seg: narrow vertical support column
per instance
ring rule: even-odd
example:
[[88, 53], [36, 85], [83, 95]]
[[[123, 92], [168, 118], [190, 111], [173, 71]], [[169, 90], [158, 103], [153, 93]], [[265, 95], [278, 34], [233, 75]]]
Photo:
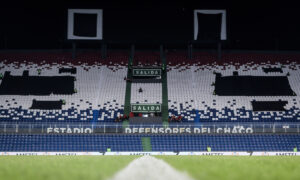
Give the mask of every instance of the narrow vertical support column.
[[188, 46], [188, 58], [191, 59], [193, 58], [193, 46], [194, 45], [190, 44]]
[[135, 51], [135, 45], [133, 43], [131, 46], [131, 51], [130, 55], [131, 59], [134, 59]]
[[218, 60], [221, 60], [222, 52], [221, 42], [219, 40], [217, 47]]
[[168, 93], [167, 76], [167, 61], [165, 56], [163, 56], [162, 61], [163, 68], [162, 73], [162, 110], [162, 118], [164, 127], [168, 127], [169, 126], [168, 119]]
[[160, 58], [163, 59], [164, 55], [164, 48], [162, 44], [160, 46]]
[[190, 44], [188, 44], [187, 47], [187, 58], [190, 59]]
[[105, 50], [105, 59], [107, 56], [107, 51], [108, 47], [107, 49], [108, 45], [106, 44], [104, 44]]
[[[131, 68], [133, 63], [133, 57], [129, 57], [128, 66], [127, 76], [126, 85], [125, 97], [124, 108], [124, 115], [129, 116], [129, 115], [131, 111], [131, 86], [132, 72]], [[123, 129], [129, 126], [129, 121], [123, 121], [122, 128], [123, 126]], [[132, 52], [131, 51], [131, 56], [134, 56], [134, 52]], [[131, 49], [134, 51], [134, 47]]]
[[75, 59], [76, 57], [76, 43], [74, 42], [72, 42], [72, 59]]
[[102, 43], [101, 48], [101, 53], [102, 59], [105, 59], [107, 57], [107, 53], [106, 44], [104, 43]]

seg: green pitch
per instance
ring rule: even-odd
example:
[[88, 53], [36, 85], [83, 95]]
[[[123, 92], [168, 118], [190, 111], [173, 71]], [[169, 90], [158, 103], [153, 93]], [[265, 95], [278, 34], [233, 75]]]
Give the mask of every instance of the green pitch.
[[256, 156], [248, 157], [226, 156], [162, 156], [157, 158], [162, 159], [178, 170], [187, 172], [189, 175], [195, 179], [208, 180], [275, 180], [281, 180], [285, 179], [292, 180], [300, 180], [300, 157], [293, 156], [283, 156], [261, 157]]
[[116, 172], [122, 169], [134, 159], [138, 156], [2, 156], [0, 159], [0, 180], [101, 180], [106, 179], [110, 177]]
[[[2, 156], [0, 159], [0, 179], [7, 180], [94, 180], [103, 180], [107, 179], [130, 163], [134, 159], [140, 156]], [[285, 179], [300, 179], [300, 157], [259, 157], [205, 156], [156, 156], [156, 158], [162, 159], [178, 170], [187, 172], [192, 177], [196, 180], [198, 179], [213, 180], [221, 179], [228, 180], [237, 180], [250, 179], [257, 180], [261, 179], [265, 180], [272, 179], [276, 179], [280, 180]]]

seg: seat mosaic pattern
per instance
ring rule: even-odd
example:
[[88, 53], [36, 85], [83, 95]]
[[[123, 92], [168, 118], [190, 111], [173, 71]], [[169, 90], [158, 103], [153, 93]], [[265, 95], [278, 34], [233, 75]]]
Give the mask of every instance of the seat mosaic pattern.
[[[299, 96], [300, 92], [300, 55], [244, 54], [234, 54], [226, 53], [222, 56], [222, 60], [218, 61], [214, 55], [207, 53], [195, 53], [192, 60], [186, 58], [186, 53], [171, 52], [166, 54], [168, 65], [168, 101], [169, 116], [182, 116], [184, 122], [300, 122], [300, 100]], [[10, 71], [12, 75], [22, 75], [23, 71], [28, 70], [31, 76], [63, 76], [67, 73], [59, 73], [59, 68], [76, 68], [76, 74], [66, 74], [76, 77], [75, 86], [77, 93], [70, 95], [28, 96], [0, 96], [0, 121], [4, 122], [9, 121], [19, 122], [23, 121], [32, 122], [111, 122], [118, 116], [123, 115], [124, 111], [126, 81], [123, 79], [127, 76], [128, 54], [121, 52], [109, 53], [107, 59], [100, 59], [101, 55], [96, 53], [80, 53], [74, 61], [69, 53], [34, 53], [0, 54], [0, 74]], [[233, 96], [214, 96], [214, 90], [215, 72], [220, 73], [225, 76], [232, 75], [236, 70], [239, 75], [268, 76], [287, 76], [292, 89], [298, 96]], [[131, 103], [162, 103], [161, 83], [132, 83]], [[252, 112], [251, 101], [278, 101], [289, 101], [285, 107], [286, 111], [270, 111]], [[61, 110], [29, 110], [33, 99], [48, 101], [53, 101], [63, 99], [66, 103]], [[135, 65], [161, 65], [159, 53], [148, 53], [138, 52], [134, 60]], [[266, 73], [264, 68], [279, 68], [283, 71], [273, 71]], [[137, 91], [140, 87], [144, 90], [142, 94]]]
[[[76, 77], [75, 85], [76, 93], [72, 95], [65, 95], [35, 96], [28, 96], [10, 95], [0, 96], [0, 122], [10, 121], [17, 122], [70, 122], [113, 122], [116, 117], [123, 115], [125, 96], [126, 81], [123, 80], [127, 73], [128, 54], [124, 53], [115, 53], [109, 54], [105, 60], [100, 58], [100, 54], [87, 53], [79, 54], [75, 60], [72, 61], [71, 54], [65, 53], [56, 54], [38, 53], [23, 53], [19, 54], [0, 54], [0, 73], [3, 74], [7, 71], [11, 71], [11, 75], [16, 75], [21, 76], [24, 70], [29, 70], [29, 76], [63, 76], [68, 75]], [[30, 110], [33, 99], [47, 101], [66, 100], [61, 110]], [[59, 73], [60, 68], [76, 68], [76, 74], [64, 73]]]
[[[292, 90], [298, 95], [300, 94], [300, 55], [281, 55], [247, 54], [224, 54], [221, 60], [218, 61], [215, 56], [207, 53], [196, 53], [192, 60], [186, 58], [186, 55], [182, 53], [167, 53], [168, 71], [168, 82], [169, 116], [176, 115], [174, 116], [183, 115], [183, 122], [274, 122], [300, 122], [300, 100], [299, 96], [221, 96], [214, 95], [214, 91], [215, 73], [220, 73], [224, 76], [232, 76], [236, 70], [239, 75], [262, 76], [287, 76]], [[252, 109], [251, 101], [289, 101], [285, 107], [286, 111], [267, 111], [253, 112]], [[283, 72], [270, 72], [266, 73], [263, 68], [268, 67], [280, 67]]]

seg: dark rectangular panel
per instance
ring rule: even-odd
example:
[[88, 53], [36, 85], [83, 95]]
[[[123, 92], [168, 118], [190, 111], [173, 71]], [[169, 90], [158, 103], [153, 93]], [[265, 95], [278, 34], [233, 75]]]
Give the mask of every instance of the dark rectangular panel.
[[230, 76], [222, 77], [220, 73], [216, 75], [215, 90], [215, 94], [222, 96], [291, 96], [295, 95], [293, 91], [290, 86], [287, 76]]
[[77, 73], [77, 69], [75, 68], [60, 68], [59, 71], [60, 75], [62, 73], [67, 73], [76, 74]]
[[97, 14], [88, 14], [74, 13], [74, 35], [78, 36], [87, 37], [96, 37], [97, 35]]
[[197, 40], [220, 40], [221, 25], [222, 15], [223, 14], [205, 14], [199, 13], [197, 14], [198, 20], [198, 33]]
[[62, 104], [63, 104], [62, 100], [56, 101], [43, 101], [33, 100], [32, 105], [30, 108], [31, 109], [41, 109], [45, 110], [58, 109], [62, 109]]
[[288, 102], [286, 101], [252, 101], [251, 104], [252, 102], [253, 111], [285, 111], [284, 105], [285, 106]]
[[74, 92], [74, 85], [75, 77], [71, 76], [11, 76], [9, 72], [6, 72], [0, 86], [0, 95], [39, 95], [62, 94], [73, 94]]
[[275, 72], [283, 73], [283, 72], [282, 68], [271, 67], [269, 68], [262, 68], [265, 73], [267, 73], [272, 72], [270, 73]]

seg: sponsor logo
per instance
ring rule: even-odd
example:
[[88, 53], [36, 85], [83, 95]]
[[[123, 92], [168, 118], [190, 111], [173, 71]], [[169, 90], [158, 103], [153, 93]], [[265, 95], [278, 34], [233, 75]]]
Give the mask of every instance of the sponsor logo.
[[132, 152], [134, 153], [129, 153], [129, 155], [143, 155], [141, 156], [147, 155], [151, 155], [152, 153], [151, 152], [147, 153], [141, 152], [142, 153], [136, 152]]
[[239, 156], [239, 153], [237, 152], [232, 152], [232, 155], [235, 156]]
[[54, 128], [50, 127], [48, 128], [47, 129], [47, 133], [52, 133], [65, 134], [63, 133], [70, 134], [89, 134], [93, 133], [92, 128]]
[[279, 156], [295, 156], [298, 154], [296, 153], [292, 153], [294, 152], [288, 153], [284, 152], [284, 153], [279, 152], [274, 155]]
[[66, 152], [67, 153], [61, 152], [63, 153], [55, 153], [56, 156], [76, 156], [77, 154], [78, 153]]
[[200, 155], [209, 156], [221, 156], [225, 154], [223, 153], [214, 153], [208, 152], [210, 153], [203, 153]]
[[133, 69], [133, 76], [161, 76], [161, 69]]
[[161, 104], [132, 104], [131, 107], [131, 111], [134, 112], [161, 112]]
[[29, 153], [25, 152], [21, 152], [23, 153], [16, 153], [17, 156], [36, 156], [39, 154], [37, 153], [33, 153], [27, 152]]

